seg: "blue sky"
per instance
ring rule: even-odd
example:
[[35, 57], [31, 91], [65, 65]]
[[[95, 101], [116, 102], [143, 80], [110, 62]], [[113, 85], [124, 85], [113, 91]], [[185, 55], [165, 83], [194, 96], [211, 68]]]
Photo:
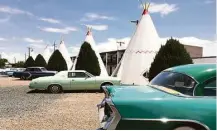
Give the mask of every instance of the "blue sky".
[[[131, 24], [130, 20], [140, 19], [143, 8], [139, 8], [140, 3], [136, 0], [0, 0], [0, 52], [21, 53], [27, 52], [27, 47], [31, 45], [36, 51], [40, 52], [40, 49], [45, 47], [46, 43], [51, 44], [55, 40], [59, 41], [61, 36], [63, 35], [67, 47], [76, 46], [80, 45], [85, 38], [86, 28], [83, 24], [92, 25], [94, 30], [94, 37], [97, 43], [102, 43], [108, 40], [108, 38], [117, 38], [131, 37], [135, 29], [135, 25]], [[196, 37], [202, 39], [213, 41], [215, 37], [216, 21], [216, 10], [215, 12], [216, 5], [215, 0], [149, 0], [154, 5], [151, 11], [151, 16], [153, 20], [160, 37]]]

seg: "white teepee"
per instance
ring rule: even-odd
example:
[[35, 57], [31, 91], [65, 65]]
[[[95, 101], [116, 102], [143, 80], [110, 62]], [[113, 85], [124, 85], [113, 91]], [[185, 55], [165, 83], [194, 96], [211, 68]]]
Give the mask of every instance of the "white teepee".
[[144, 11], [142, 15], [141, 19], [138, 24], [135, 33], [131, 39], [127, 48], [124, 54], [122, 64], [120, 64], [124, 67], [120, 67], [121, 77], [121, 83], [124, 84], [128, 84], [143, 85], [148, 83], [148, 80], [142, 75], [146, 72], [149, 71], [150, 66], [153, 61], [153, 60], [161, 45], [160, 44], [160, 39], [154, 25], [152, 20], [148, 12], [148, 7], [150, 6], [146, 4]]
[[[86, 35], [85, 41], [89, 43], [90, 44], [92, 49], [94, 50], [99, 62], [99, 64], [101, 71], [100, 76], [106, 76], [104, 77], [108, 76], [108, 74], [104, 64], [100, 55], [97, 49], [96, 44], [94, 39], [90, 28], [88, 28], [88, 31]], [[77, 59], [76, 57], [72, 70], [75, 70], [75, 66], [77, 61]]]
[[61, 40], [59, 47], [59, 51], [60, 51], [67, 64], [68, 71], [69, 70], [70, 70], [73, 64], [67, 49], [63, 40]]
[[52, 53], [52, 52], [49, 47], [49, 45], [47, 45], [44, 50], [42, 55], [43, 55], [44, 58], [47, 63], [48, 63], [50, 57]]

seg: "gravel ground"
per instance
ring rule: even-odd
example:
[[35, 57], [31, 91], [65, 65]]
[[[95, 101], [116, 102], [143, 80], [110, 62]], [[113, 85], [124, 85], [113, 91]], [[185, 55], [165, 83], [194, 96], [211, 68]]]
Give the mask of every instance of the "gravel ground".
[[19, 130], [46, 129], [58, 130], [62, 129], [65, 130], [88, 129], [90, 130], [99, 128], [98, 115], [96, 105], [101, 102], [105, 94], [94, 92], [90, 92], [86, 93], [82, 92], [76, 92], [70, 91], [65, 93], [59, 94], [50, 94], [44, 91], [36, 92], [28, 89], [28, 85], [29, 81], [22, 81], [12, 78], [4, 78], [0, 77], [0, 130], [9, 129]]

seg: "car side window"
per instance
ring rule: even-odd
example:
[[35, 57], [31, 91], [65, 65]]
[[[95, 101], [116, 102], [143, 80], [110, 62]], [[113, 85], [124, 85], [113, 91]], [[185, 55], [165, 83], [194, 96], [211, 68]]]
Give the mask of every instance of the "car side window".
[[28, 68], [24, 71], [30, 71], [30, 68]]
[[28, 68], [30, 69], [28, 70], [33, 72], [34, 70], [34, 68]]
[[41, 70], [42, 69], [36, 68], [34, 68], [34, 71], [40, 72]]
[[68, 75], [69, 78], [86, 78], [86, 74], [83, 72], [69, 72]]
[[205, 82], [205, 85], [203, 89], [203, 95], [206, 96], [216, 96], [216, 78], [213, 78]]

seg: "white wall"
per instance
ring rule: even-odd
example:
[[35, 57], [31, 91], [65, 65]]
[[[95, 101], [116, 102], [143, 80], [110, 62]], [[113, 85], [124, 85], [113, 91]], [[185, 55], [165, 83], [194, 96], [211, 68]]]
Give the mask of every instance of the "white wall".
[[217, 63], [216, 58], [217, 57], [213, 58], [201, 58], [193, 59], [193, 61], [195, 64], [206, 63]]

